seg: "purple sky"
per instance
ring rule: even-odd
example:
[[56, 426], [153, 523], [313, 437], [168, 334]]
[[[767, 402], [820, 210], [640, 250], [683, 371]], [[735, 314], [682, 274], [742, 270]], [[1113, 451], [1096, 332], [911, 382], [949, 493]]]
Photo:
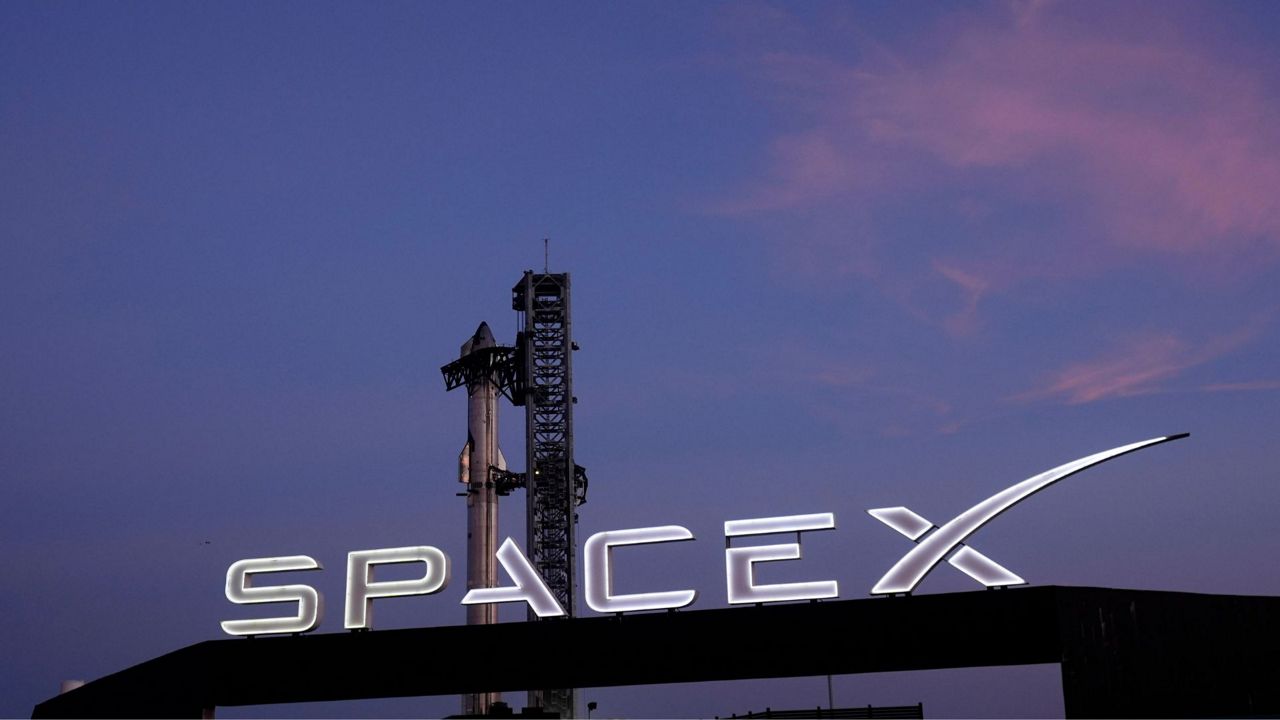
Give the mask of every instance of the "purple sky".
[[[454, 467], [465, 433], [463, 395], [445, 393], [439, 371], [483, 318], [505, 343], [515, 336], [508, 291], [551, 238], [551, 270], [574, 273], [578, 458], [593, 481], [580, 532], [682, 523], [699, 541], [620, 555], [619, 591], [697, 587], [699, 608], [724, 607], [722, 524], [727, 519], [831, 510], [839, 529], [807, 538], [803, 563], [769, 569], [767, 578], [838, 579], [843, 598], [862, 597], [907, 545], [863, 510], [901, 503], [940, 521], [1019, 479], [1094, 451], [1182, 430], [1192, 438], [1113, 461], [1032, 499], [975, 536], [975, 546], [1033, 583], [1280, 595], [1276, 421], [1280, 398], [1280, 4], [1270, 3], [447, 4], [0, 3], [0, 481], [0, 716], [26, 715], [65, 678], [94, 678], [194, 642], [221, 637], [218, 621], [249, 615], [221, 597], [225, 567], [238, 558], [307, 553], [328, 568], [310, 576], [330, 600], [322, 632], [340, 632], [343, 568], [348, 550], [432, 543], [462, 566], [465, 523]], [[930, 716], [1061, 714], [1057, 666], [836, 677], [837, 705], [924, 703]], [[603, 716], [711, 715], [826, 703], [824, 677], [769, 682], [588, 690]], [[440, 596], [379, 602], [378, 628], [462, 623], [462, 575]], [[224, 711], [219, 715], [442, 714], [457, 711], [454, 697]], [[944, 566], [928, 577], [920, 592], [977, 590], [974, 582]], [[519, 414], [504, 407], [506, 456], [523, 457]], [[523, 539], [521, 495], [505, 504], [502, 533]]]

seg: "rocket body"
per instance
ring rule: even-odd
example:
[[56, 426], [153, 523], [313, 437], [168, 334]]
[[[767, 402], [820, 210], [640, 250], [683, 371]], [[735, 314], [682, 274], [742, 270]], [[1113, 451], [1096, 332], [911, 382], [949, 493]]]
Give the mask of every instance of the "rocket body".
[[[490, 465], [505, 469], [505, 461], [498, 446], [497, 389], [487, 374], [468, 388], [468, 436], [459, 458], [459, 480], [467, 485], [467, 589], [497, 587], [498, 498], [489, 476]], [[463, 714], [485, 714], [501, 697], [500, 693], [471, 693], [463, 696]], [[492, 624], [497, 622], [497, 604], [466, 605], [467, 625]], [[461, 347], [461, 358], [473, 352], [497, 345], [486, 323], [481, 323], [475, 334]]]

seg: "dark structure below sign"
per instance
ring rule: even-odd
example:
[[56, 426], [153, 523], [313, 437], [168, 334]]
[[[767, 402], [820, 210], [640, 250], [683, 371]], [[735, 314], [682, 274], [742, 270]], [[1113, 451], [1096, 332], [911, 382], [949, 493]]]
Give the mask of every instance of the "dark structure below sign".
[[[217, 706], [449, 694], [544, 687], [590, 687], [1061, 662], [1065, 707], [1068, 717], [1135, 717], [1280, 716], [1280, 598], [1051, 586], [965, 593], [880, 598], [514, 623], [206, 641], [102, 678], [35, 706], [34, 717], [197, 717]], [[483, 676], [469, 671], [495, 648], [574, 647], [582, 651], [559, 654], [557, 662], [495, 664]]]

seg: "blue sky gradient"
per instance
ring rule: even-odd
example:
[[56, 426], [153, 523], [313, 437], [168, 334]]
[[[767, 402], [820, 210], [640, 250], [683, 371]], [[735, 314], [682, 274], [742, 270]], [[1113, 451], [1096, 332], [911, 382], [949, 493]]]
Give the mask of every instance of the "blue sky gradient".
[[[1108, 463], [1030, 500], [974, 538], [981, 550], [1033, 583], [1280, 595], [1276, 419], [1280, 403], [1280, 62], [1280, 6], [1265, 3], [597, 4], [8, 3], [0, 4], [0, 610], [0, 716], [24, 716], [65, 678], [94, 678], [219, 633], [218, 621], [245, 615], [221, 596], [225, 567], [238, 558], [309, 553], [327, 566], [315, 581], [331, 602], [322, 632], [337, 632], [347, 551], [433, 543], [461, 563], [466, 527], [454, 469], [465, 434], [465, 400], [444, 391], [439, 372], [482, 319], [513, 342], [509, 290], [524, 269], [542, 269], [542, 238], [551, 237], [551, 269], [574, 274], [578, 459], [593, 481], [579, 532], [682, 523], [699, 541], [629, 553], [619, 591], [667, 587], [674, 576], [701, 592], [696, 607], [724, 607], [721, 523], [730, 518], [835, 511], [839, 529], [806, 540], [804, 561], [768, 577], [839, 580], [843, 597], [861, 597], [907, 547], [863, 511], [900, 503], [938, 521], [1031, 474], [1105, 448], [1185, 430], [1192, 438]], [[1062, 714], [1056, 667], [836, 677], [837, 705], [924, 703], [930, 716]], [[586, 692], [608, 717], [712, 715], [826, 703], [825, 678]], [[456, 712], [455, 697], [358, 704], [221, 710], [220, 715], [429, 715]], [[379, 602], [380, 628], [463, 623], [458, 579], [440, 596]], [[920, 592], [975, 590], [972, 580], [940, 567]], [[522, 458], [521, 415], [504, 407], [505, 455]], [[503, 534], [523, 539], [521, 496], [504, 503]]]

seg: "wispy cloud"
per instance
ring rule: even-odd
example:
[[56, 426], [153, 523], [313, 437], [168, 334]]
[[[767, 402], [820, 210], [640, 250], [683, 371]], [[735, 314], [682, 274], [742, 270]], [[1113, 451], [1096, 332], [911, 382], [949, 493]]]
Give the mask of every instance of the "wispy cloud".
[[[755, 58], [755, 78], [792, 130], [775, 138], [768, 149], [768, 171], [715, 209], [740, 215], [850, 204], [866, 208], [886, 205], [933, 186], [994, 183], [1005, 208], [1026, 201], [1055, 211], [1043, 224], [1056, 224], [1074, 239], [1072, 249], [1061, 248], [1060, 232], [1044, 232], [1038, 254], [1070, 259], [1074, 265], [1100, 267], [1150, 261], [1153, 255], [1202, 273], [1244, 267], [1280, 256], [1280, 128], [1275, 122], [1280, 104], [1255, 71], [1188, 39], [1167, 16], [1159, 33], [1146, 22], [1112, 22], [1125, 9], [1098, 5], [1088, 23], [1071, 17], [1070, 6], [1027, 1], [995, 15], [979, 10], [953, 15], [938, 33], [867, 53], [856, 63], [799, 51], [766, 51]], [[957, 220], [969, 212], [957, 207]]]
[[1280, 390], [1280, 380], [1263, 380], [1261, 381], [1238, 382], [1232, 383], [1217, 383], [1200, 386], [1200, 390], [1206, 392], [1244, 392]]
[[[1264, 330], [1260, 322], [1226, 335], [1242, 306], [1265, 315], [1276, 294], [1258, 287], [1280, 258], [1280, 124], [1280, 93], [1275, 76], [1244, 60], [1252, 50], [1225, 46], [1197, 25], [1218, 10], [1189, 5], [1028, 2], [969, 4], [939, 11], [932, 25], [857, 8], [828, 11], [750, 5], [739, 28], [739, 70], [767, 107], [773, 135], [755, 149], [757, 166], [706, 209], [758, 227], [777, 239], [775, 273], [827, 303], [847, 302], [861, 330], [886, 339], [854, 348], [849, 362], [871, 362], [878, 372], [823, 370], [809, 379], [831, 391], [832, 402], [894, 397], [895, 388], [910, 388], [938, 402], [906, 401], [901, 426], [958, 428], [966, 421], [1018, 410], [1008, 400], [1080, 404], [1153, 393], [1271, 391], [1269, 381], [1222, 383], [1215, 360], [1237, 355]], [[994, 357], [1007, 366], [998, 374], [984, 372]]]
[[813, 372], [810, 379], [817, 385], [837, 389], [859, 387], [864, 386], [876, 374], [871, 369], [863, 366], [852, 366], [829, 363]]
[[1083, 404], [1108, 398], [1145, 394], [1157, 391], [1160, 383], [1175, 377], [1185, 370], [1200, 364], [1207, 359], [1188, 352], [1186, 344], [1173, 335], [1154, 335], [1129, 340], [1104, 356], [1070, 364], [1055, 373], [1044, 386], [1019, 395], [1014, 399], [1027, 400], [1050, 398], [1062, 399], [1069, 404]]
[[[1103, 354], [1088, 360], [1071, 363], [1052, 373], [1041, 386], [1014, 396], [1013, 400], [1025, 401], [1049, 399], [1076, 405], [1114, 398], [1170, 391], [1168, 383], [1188, 371], [1237, 350], [1257, 336], [1261, 328], [1260, 324], [1254, 323], [1237, 331], [1200, 344], [1193, 344], [1172, 333], [1148, 333], [1127, 338]], [[1208, 391], [1266, 389], [1259, 384], [1246, 383], [1204, 385], [1199, 388]]]
[[945, 327], [952, 335], [967, 335], [973, 332], [978, 320], [978, 304], [990, 288], [990, 281], [975, 273], [938, 261], [934, 261], [934, 270], [956, 285], [962, 291], [963, 299], [959, 309], [945, 320]]
[[1069, 30], [1054, 22], [1032, 20], [1007, 28], [970, 28], [940, 61], [911, 71], [880, 74], [857, 83], [861, 102], [849, 112], [880, 142], [923, 149], [954, 169], [997, 167], [1024, 169], [1046, 162], [1064, 170], [1054, 174], [1069, 196], [1083, 194], [1098, 208], [1114, 243], [1156, 250], [1178, 252], [1250, 243], [1265, 235], [1273, 243], [1280, 239], [1280, 208], [1271, 189], [1280, 184], [1280, 136], [1267, 118], [1275, 106], [1244, 69], [1222, 65], [1175, 41], [1104, 39]]

